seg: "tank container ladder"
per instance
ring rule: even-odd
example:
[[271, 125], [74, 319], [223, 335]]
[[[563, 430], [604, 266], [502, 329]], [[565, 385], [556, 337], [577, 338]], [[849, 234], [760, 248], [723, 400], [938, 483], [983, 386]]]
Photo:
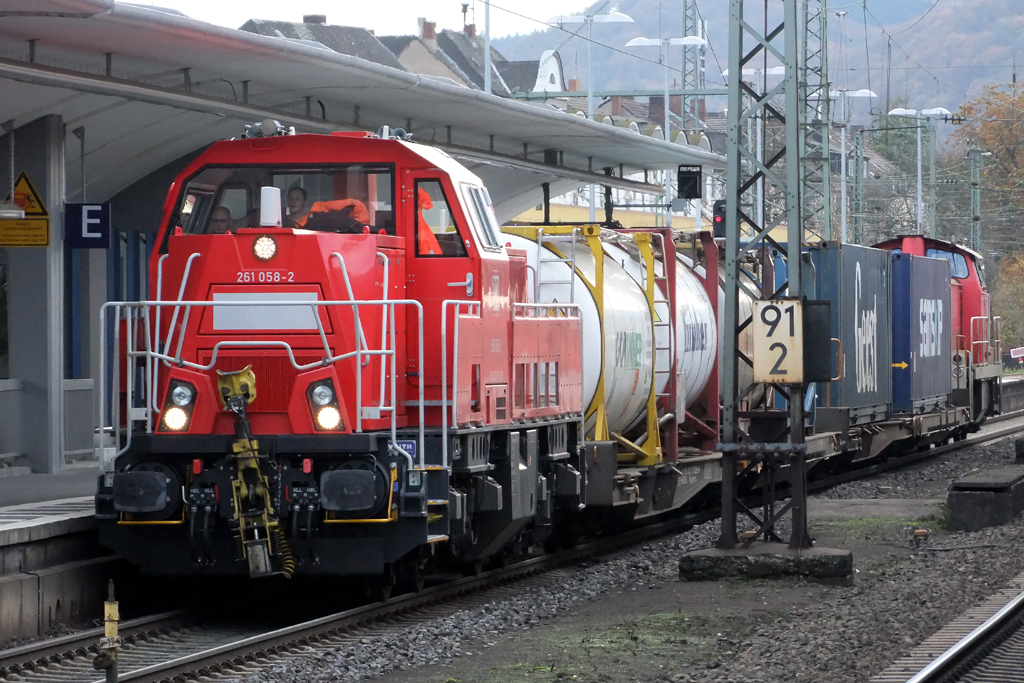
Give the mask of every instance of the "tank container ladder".
[[[657, 405], [657, 395], [655, 363], [652, 357], [652, 368], [651, 383], [646, 404], [646, 438], [640, 443], [634, 443], [619, 434], [612, 434], [612, 438], [625, 448], [631, 454], [636, 457], [637, 466], [654, 466], [662, 463], [663, 458], [660, 427]], [[645, 232], [632, 233], [633, 240], [639, 249], [641, 272], [644, 276], [643, 288], [652, 319], [652, 348], [655, 343], [658, 325], [655, 309], [655, 296], [657, 285], [652, 235]], [[670, 323], [664, 323], [666, 327], [672, 328]]]
[[[676, 329], [677, 293], [675, 287], [676, 262], [675, 233], [671, 228], [633, 228], [622, 231], [636, 236], [645, 235], [651, 238], [655, 265], [660, 255], [663, 275], [658, 276], [655, 268], [653, 282], [655, 289], [647, 296], [653, 304], [663, 303], [668, 316], [660, 321], [652, 304], [651, 309], [654, 322], [654, 351], [656, 360], [658, 352], [668, 353], [668, 370], [654, 370], [655, 390], [657, 385], [657, 378], [662, 375], [668, 375], [664, 392], [656, 392], [654, 396], [666, 413], [658, 419], [662, 440], [662, 450], [664, 459], [675, 460], [678, 456], [678, 430], [681, 422], [680, 411], [685, 411], [685, 406], [677, 406], [678, 390], [678, 361], [676, 357]], [[658, 329], [667, 329], [668, 346], [658, 344]], [[664, 297], [660, 303], [656, 299], [659, 283]], [[642, 262], [645, 268], [644, 247], [638, 242]]]
[[[675, 371], [675, 361], [674, 354], [675, 344], [673, 310], [671, 303], [672, 295], [667, 263], [668, 256], [666, 252], [664, 235], [659, 233], [641, 233], [634, 235], [639, 238], [643, 235], [654, 238], [653, 242], [649, 242], [646, 249], [653, 248], [654, 256], [650, 261], [655, 265], [660, 254], [663, 267], [661, 276], [657, 275], [656, 268], [652, 265], [649, 271], [654, 273], [652, 281], [648, 275], [648, 279], [653, 287], [653, 291], [647, 291], [650, 288], [645, 287], [651, 306], [654, 332], [654, 351], [656, 359], [658, 351], [668, 353], [669, 365], [667, 370], [658, 370], [655, 363], [654, 377], [655, 381], [659, 375], [668, 375], [670, 380], [666, 382], [666, 391], [654, 394], [658, 398], [668, 398], [672, 385], [671, 378]], [[660, 319], [654, 307], [659, 303], [664, 303], [669, 314], [664, 319]], [[668, 345], [658, 346], [658, 329], [667, 330]], [[646, 271], [648, 268], [645, 247], [641, 245], [641, 255]], [[659, 283], [664, 296], [663, 302], [659, 302], [656, 297]]]
[[[575, 261], [577, 238], [580, 228], [573, 228], [569, 233], [547, 232], [545, 227], [537, 228], [538, 261], [535, 279], [534, 301], [540, 303], [541, 299], [540, 295], [542, 286], [568, 285], [570, 289], [570, 303], [575, 303]], [[544, 264], [554, 264], [561, 263], [568, 266], [568, 279], [543, 279]], [[546, 243], [564, 245], [567, 241], [569, 245], [569, 258], [562, 256], [564, 250], [551, 248], [551, 251], [560, 255], [554, 258], [545, 258], [545, 252], [544, 248]]]

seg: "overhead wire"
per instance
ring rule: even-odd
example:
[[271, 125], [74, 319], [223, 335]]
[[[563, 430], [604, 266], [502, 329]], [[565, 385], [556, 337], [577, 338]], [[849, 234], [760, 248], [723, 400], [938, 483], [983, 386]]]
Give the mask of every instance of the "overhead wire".
[[915, 22], [906, 28], [899, 31], [889, 35], [894, 36], [899, 35], [908, 31], [912, 29], [926, 17], [931, 13], [941, 0], [934, 0], [934, 4], [926, 10], [922, 16], [918, 18]]
[[[570, 34], [570, 37], [576, 36], [583, 40], [591, 43], [592, 45], [609, 49], [616, 53], [626, 55], [639, 60], [661, 67], [662, 65], [661, 61], [657, 61], [637, 54], [626, 51], [616, 47], [581, 35], [577, 36], [576, 32], [570, 31], [559, 24], [552, 24], [523, 14], [513, 10], [491, 3], [491, 7], [498, 10], [503, 11], [514, 16], [524, 19]], [[668, 66], [669, 70], [681, 73], [681, 69]]]

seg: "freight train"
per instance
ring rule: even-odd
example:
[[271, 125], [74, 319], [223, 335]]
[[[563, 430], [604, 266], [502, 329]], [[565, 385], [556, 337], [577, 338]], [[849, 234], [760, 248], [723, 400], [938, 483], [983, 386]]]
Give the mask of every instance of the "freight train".
[[[428, 571], [446, 566], [475, 570], [535, 548], [573, 542], [576, 536], [674, 511], [713, 505], [719, 494], [720, 244], [708, 233], [688, 235], [666, 228], [624, 230], [598, 225], [498, 225], [486, 186], [440, 149], [413, 143], [400, 131], [297, 136], [270, 124], [249, 128], [245, 137], [213, 144], [181, 173], [170, 188], [149, 269], [150, 300], [107, 303], [103, 313], [110, 360], [100, 375], [97, 516], [101, 541], [150, 574], [172, 575], [374, 577], [386, 591], [398, 581], [419, 587]], [[835, 379], [808, 391], [808, 452], [811, 465], [868, 459], [961, 436], [998, 408], [998, 333], [987, 303], [980, 258], [958, 246], [906, 237], [876, 249], [829, 243], [809, 245], [812, 297], [832, 301]], [[744, 264], [750, 292], [772, 278], [771, 254], [761, 252]], [[748, 402], [780, 402], [771, 390], [760, 389]]]

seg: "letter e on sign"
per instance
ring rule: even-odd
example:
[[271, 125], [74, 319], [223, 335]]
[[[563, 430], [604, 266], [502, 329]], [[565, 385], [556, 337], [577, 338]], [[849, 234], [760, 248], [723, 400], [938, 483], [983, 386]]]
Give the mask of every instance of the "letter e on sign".
[[111, 223], [110, 219], [111, 213], [109, 204], [74, 204], [70, 203], [65, 205], [65, 241], [71, 249], [82, 249], [95, 248], [104, 249], [109, 247]]
[[764, 383], [799, 384], [803, 382], [803, 328], [802, 305], [800, 301], [779, 299], [754, 302], [752, 327], [753, 343], [753, 369], [755, 382]]

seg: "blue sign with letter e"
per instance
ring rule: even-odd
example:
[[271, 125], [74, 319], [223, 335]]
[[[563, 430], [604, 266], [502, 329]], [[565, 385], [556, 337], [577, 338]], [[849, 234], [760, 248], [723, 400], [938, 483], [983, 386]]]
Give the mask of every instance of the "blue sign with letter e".
[[104, 249], [109, 248], [111, 227], [111, 209], [110, 204], [91, 204], [70, 203], [65, 204], [64, 221], [65, 229], [64, 236], [67, 246], [73, 249]]

